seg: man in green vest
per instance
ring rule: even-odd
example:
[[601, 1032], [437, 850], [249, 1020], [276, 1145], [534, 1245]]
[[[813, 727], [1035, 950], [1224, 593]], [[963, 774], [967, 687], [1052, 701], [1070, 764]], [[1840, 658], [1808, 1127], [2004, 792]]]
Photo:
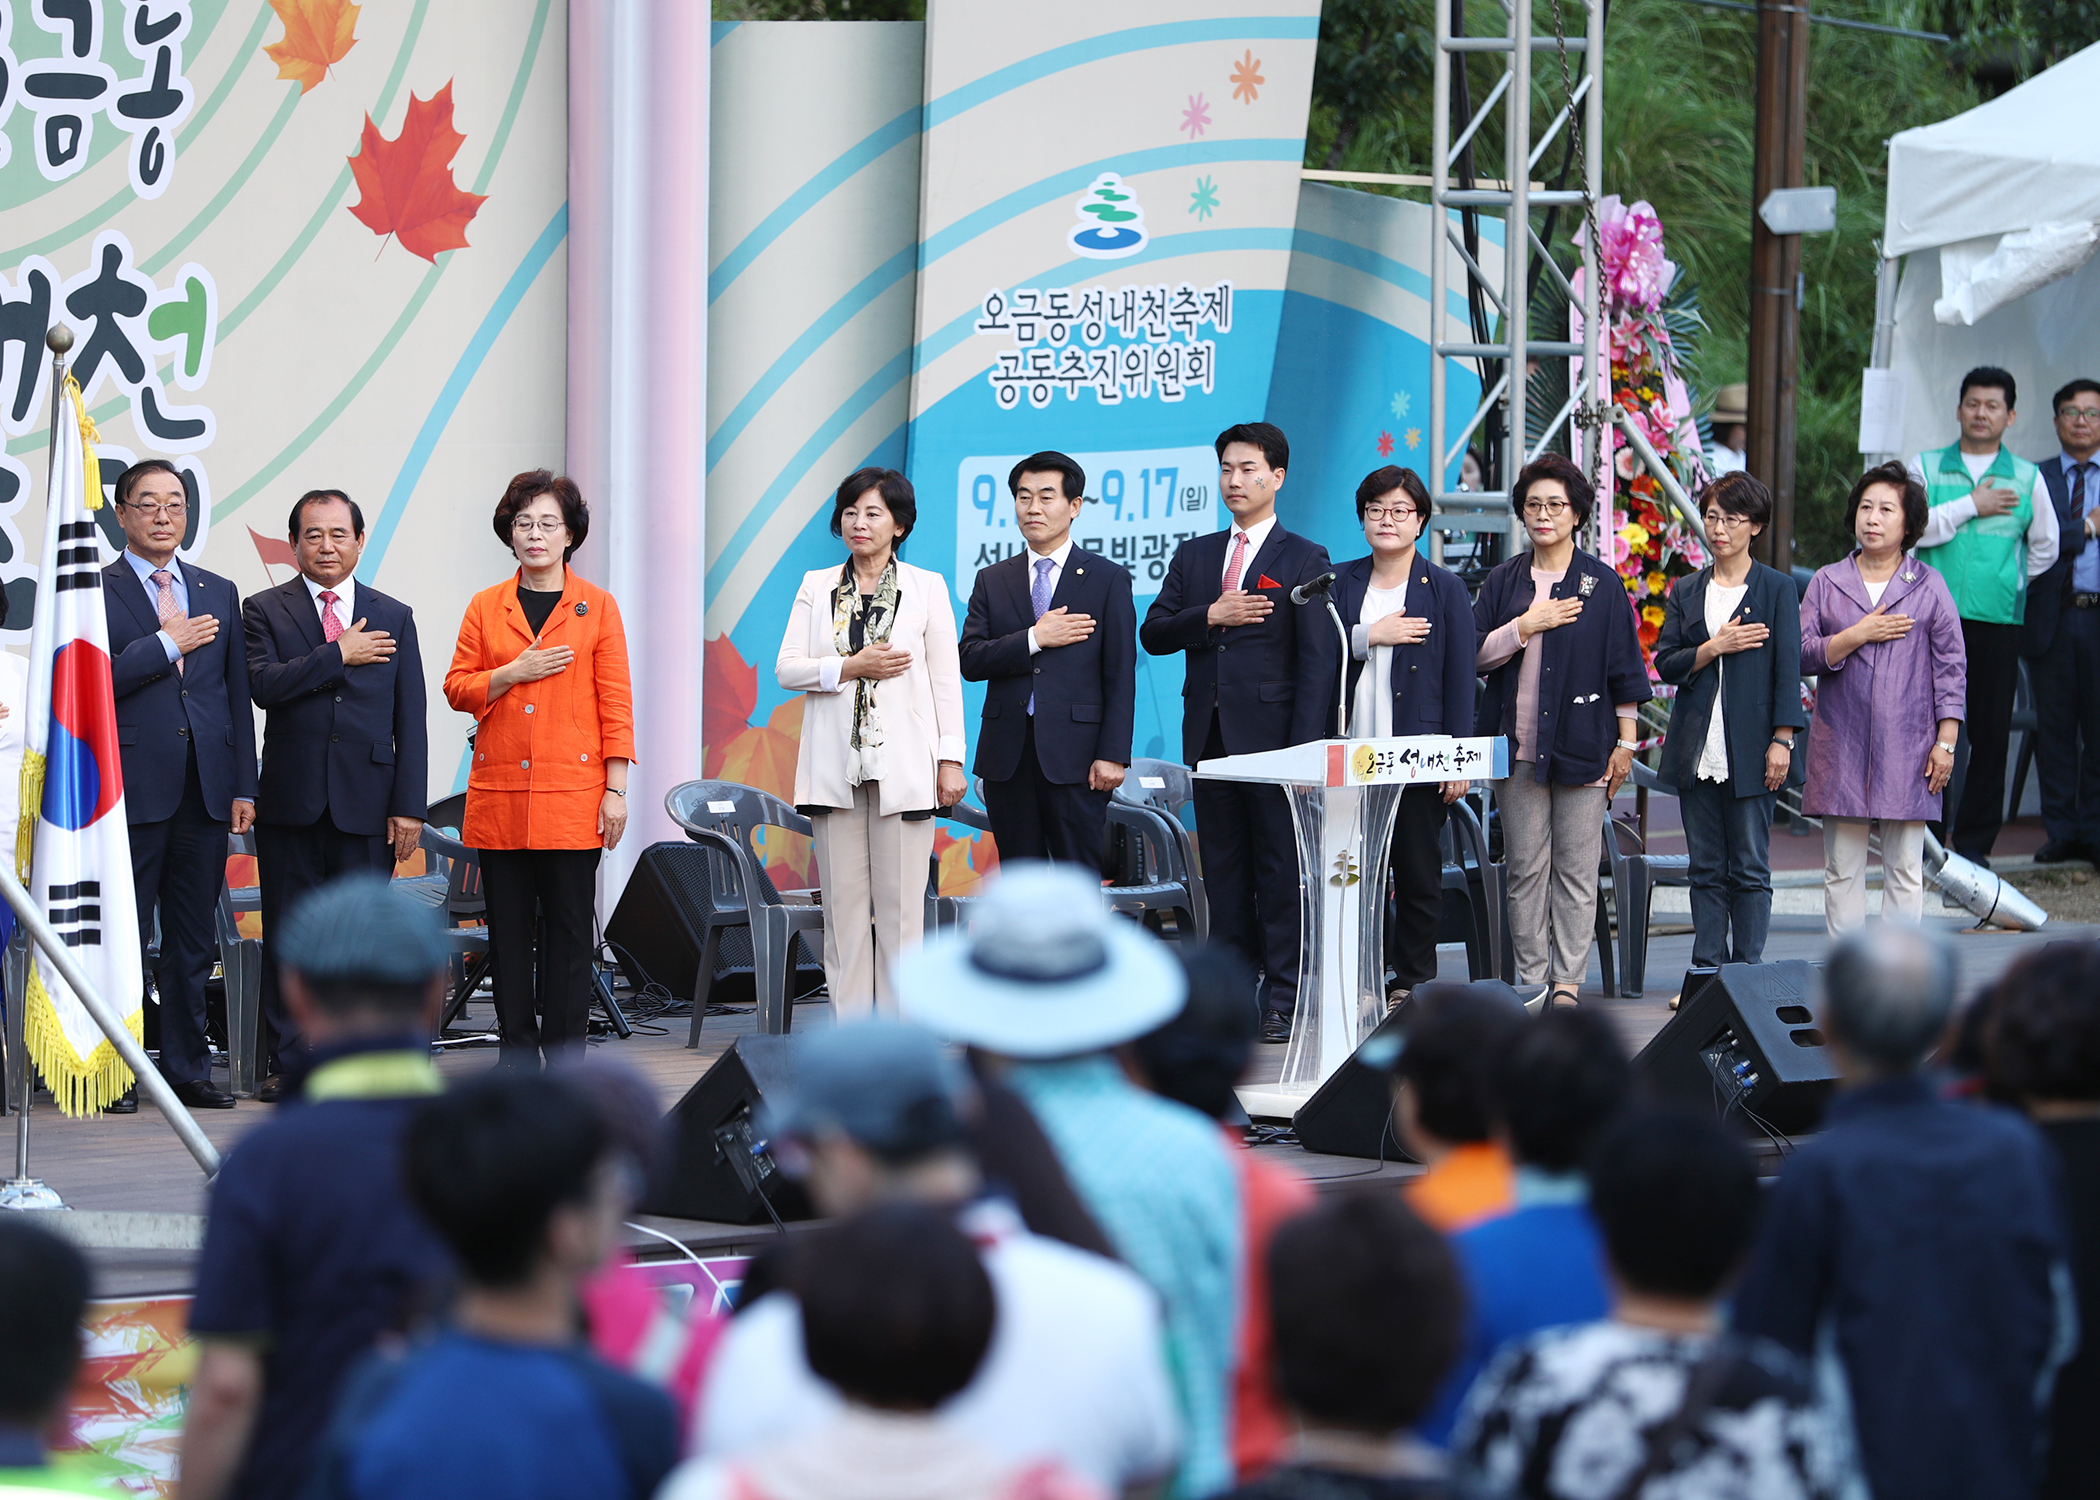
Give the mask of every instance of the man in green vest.
[[2016, 383], [2009, 371], [1984, 365], [1963, 376], [1957, 412], [1962, 437], [1955, 445], [1918, 454], [1910, 463], [1911, 475], [1925, 487], [1930, 510], [1916, 555], [1942, 573], [1961, 617], [1967, 660], [1967, 715], [1963, 729], [1969, 757], [1959, 805], [1949, 822], [1934, 825], [1934, 833], [1961, 855], [1985, 867], [2004, 818], [2004, 777], [2028, 583], [2052, 565], [2059, 549], [2056, 509], [2038, 488], [2039, 468], [2001, 445], [2003, 436], [2016, 420]]

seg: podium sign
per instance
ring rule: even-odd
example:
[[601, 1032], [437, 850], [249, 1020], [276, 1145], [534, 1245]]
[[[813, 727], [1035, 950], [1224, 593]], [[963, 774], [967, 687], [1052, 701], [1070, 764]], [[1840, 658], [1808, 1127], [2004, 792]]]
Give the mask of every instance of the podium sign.
[[1499, 737], [1416, 736], [1379, 739], [1315, 741], [1278, 750], [1202, 761], [1193, 772], [1199, 778], [1278, 785], [1289, 801], [1298, 848], [1301, 943], [1298, 1001], [1281, 1077], [1275, 1085], [1243, 1086], [1238, 1093], [1250, 1116], [1288, 1119], [1383, 1019], [1386, 988], [1382, 901], [1396, 812], [1404, 787], [1417, 783], [1500, 778], [1508, 774], [1508, 741]]

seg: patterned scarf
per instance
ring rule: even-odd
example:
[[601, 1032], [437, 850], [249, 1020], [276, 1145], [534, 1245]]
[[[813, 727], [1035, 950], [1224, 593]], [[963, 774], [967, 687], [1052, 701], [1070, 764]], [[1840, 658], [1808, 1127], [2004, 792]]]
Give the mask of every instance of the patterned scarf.
[[[855, 697], [849, 761], [849, 784], [856, 786], [881, 777], [882, 728], [875, 695], [876, 682], [866, 678], [855, 679]], [[863, 646], [888, 643], [898, 608], [898, 575], [896, 559], [892, 555], [866, 608], [863, 624]], [[834, 595], [834, 642], [841, 656], [853, 654], [850, 625], [864, 607], [850, 557], [843, 567]]]

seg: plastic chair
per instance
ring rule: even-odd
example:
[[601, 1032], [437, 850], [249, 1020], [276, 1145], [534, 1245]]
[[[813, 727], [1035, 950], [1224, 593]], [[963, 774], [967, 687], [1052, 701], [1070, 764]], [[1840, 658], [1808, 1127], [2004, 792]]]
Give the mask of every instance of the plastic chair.
[[[1604, 815], [1604, 852], [1599, 874], [1609, 879], [1612, 906], [1609, 914], [1601, 897], [1597, 906], [1597, 936], [1604, 990], [1614, 992], [1611, 918], [1617, 916], [1617, 993], [1623, 998], [1639, 998], [1643, 991], [1653, 892], [1656, 885], [1689, 885], [1688, 855], [1650, 855], [1632, 824], [1613, 818], [1608, 803]], [[1649, 768], [1636, 760], [1632, 778], [1636, 786], [1674, 798], [1676, 788], [1664, 782]]]
[[1102, 893], [1110, 909], [1131, 917], [1158, 933], [1162, 916], [1172, 915], [1177, 938], [1193, 938], [1201, 935], [1198, 916], [1197, 882], [1186, 854], [1186, 832], [1177, 821], [1156, 807], [1112, 796], [1108, 806], [1110, 883]]
[[[446, 937], [452, 951], [453, 987], [436, 1031], [442, 1038], [494, 965], [486, 929], [486, 901], [477, 851], [464, 845], [453, 834], [426, 823], [419, 842], [433, 871], [444, 879], [443, 903], [446, 916]], [[424, 887], [422, 882], [400, 881], [396, 885]]]
[[[924, 931], [928, 934], [957, 927], [968, 929], [968, 910], [978, 898], [962, 896], [943, 896], [939, 894], [939, 855], [929, 855], [929, 871], [925, 897]], [[959, 824], [976, 832], [990, 833], [988, 814], [980, 807], [966, 802], [938, 810], [935, 817]], [[972, 788], [981, 803], [983, 799], [981, 779], [972, 778]]]
[[[215, 915], [215, 928], [225, 994], [229, 1093], [250, 1098], [258, 1091], [260, 1040], [260, 994], [264, 961], [262, 940], [244, 937], [238, 930], [239, 914], [260, 911], [259, 887], [232, 888], [222, 879]], [[253, 832], [228, 836], [227, 858], [256, 855]]]
[[813, 834], [813, 823], [780, 799], [757, 788], [726, 781], [690, 781], [674, 787], [665, 798], [666, 811], [692, 841], [706, 847], [706, 904], [693, 916], [704, 926], [705, 936], [696, 979], [688, 1047], [697, 1047], [724, 929], [744, 928], [751, 942], [758, 1028], [764, 1034], [786, 1035], [792, 1022], [787, 979], [797, 934], [823, 932], [824, 910], [822, 904], [786, 901], [773, 884], [752, 841], [759, 829], [772, 827], [807, 836]]
[[1506, 870], [1492, 861], [1484, 824], [1468, 798], [1453, 803], [1439, 839], [1443, 851], [1442, 888], [1445, 893], [1445, 920], [1448, 925], [1456, 912], [1465, 920], [1459, 936], [1467, 948], [1469, 979], [1509, 978], [1504, 966], [1506, 915]]
[[[1158, 844], [1158, 862], [1146, 883], [1175, 886], [1189, 912], [1189, 929], [1198, 939], [1208, 936], [1209, 917], [1204, 883], [1198, 869], [1194, 846], [1182, 816], [1193, 800], [1193, 778], [1188, 767], [1176, 762], [1140, 757], [1129, 764], [1124, 782], [1111, 796], [1112, 820], [1119, 808], [1152, 814], [1149, 829]], [[1111, 903], [1117, 898], [1111, 888]]]

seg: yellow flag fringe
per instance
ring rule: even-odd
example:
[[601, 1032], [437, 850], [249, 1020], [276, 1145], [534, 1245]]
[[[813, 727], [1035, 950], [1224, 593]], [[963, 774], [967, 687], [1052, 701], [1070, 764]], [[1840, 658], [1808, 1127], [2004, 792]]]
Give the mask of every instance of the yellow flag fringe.
[[[122, 1095], [136, 1080], [111, 1041], [104, 1037], [84, 1060], [78, 1058], [60, 1026], [53, 1003], [36, 966], [31, 965], [24, 1013], [27, 1056], [51, 1091], [59, 1113], [71, 1117], [99, 1111]], [[126, 1018], [126, 1027], [135, 1042], [143, 1042], [143, 1012], [135, 1011]]]

